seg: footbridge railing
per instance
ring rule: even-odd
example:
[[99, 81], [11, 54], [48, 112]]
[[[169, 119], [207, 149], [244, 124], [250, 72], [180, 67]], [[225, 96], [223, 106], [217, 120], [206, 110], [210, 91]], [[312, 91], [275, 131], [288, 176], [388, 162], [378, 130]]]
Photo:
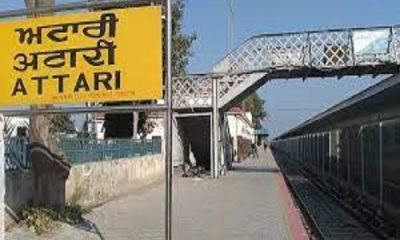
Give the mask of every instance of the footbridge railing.
[[395, 27], [360, 28], [318, 31], [262, 35], [253, 37], [246, 41], [222, 60], [214, 69], [221, 72], [238, 71], [254, 71], [266, 69], [273, 70], [289, 70], [299, 68], [307, 68], [325, 70], [340, 69], [344, 67], [352, 67], [365, 66], [372, 67], [382, 65], [393, 64], [398, 65], [400, 61], [400, 26]]
[[211, 74], [193, 76], [175, 81], [174, 104], [175, 108], [186, 108], [211, 107], [212, 81], [219, 81], [219, 107], [223, 107], [236, 99], [257, 88], [270, 79], [282, 78], [330, 77], [334, 76], [341, 77], [348, 75], [360, 75], [371, 74], [375, 75], [384, 74], [394, 74], [399, 72], [400, 60], [400, 25], [391, 27], [358, 28], [316, 31], [261, 35], [250, 38], [240, 45], [215, 66]]

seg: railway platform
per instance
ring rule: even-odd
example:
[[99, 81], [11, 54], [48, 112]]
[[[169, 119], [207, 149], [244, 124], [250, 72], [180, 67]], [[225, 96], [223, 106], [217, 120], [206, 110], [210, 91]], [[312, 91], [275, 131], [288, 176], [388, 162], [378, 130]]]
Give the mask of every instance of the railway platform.
[[[299, 217], [298, 213], [282, 180], [280, 171], [269, 152], [261, 152], [258, 159], [251, 158], [242, 163], [235, 164], [234, 169], [226, 176], [217, 181], [208, 179], [174, 177], [174, 208], [173, 239], [182, 240], [186, 239], [197, 240], [211, 239], [222, 240], [226, 239], [235, 240], [281, 240], [292, 239], [299, 240], [308, 239]], [[159, 184], [151, 188], [139, 191], [124, 197], [117, 199], [95, 209], [85, 217], [93, 226], [72, 226], [63, 224], [51, 234], [39, 237], [22, 228], [16, 228], [7, 233], [6, 240], [41, 239], [57, 240], [64, 239], [89, 240], [101, 239], [100, 235], [105, 239], [132, 240], [130, 239], [151, 240], [164, 239], [164, 220], [163, 216], [164, 208], [164, 184]], [[293, 220], [297, 218], [297, 222]]]

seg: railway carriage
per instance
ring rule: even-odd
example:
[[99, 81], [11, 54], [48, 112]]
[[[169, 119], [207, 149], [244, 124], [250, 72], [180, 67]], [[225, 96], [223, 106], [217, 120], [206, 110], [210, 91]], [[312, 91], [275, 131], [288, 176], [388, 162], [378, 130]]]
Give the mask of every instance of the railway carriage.
[[272, 143], [272, 147], [289, 155], [290, 159], [298, 164], [310, 174], [336, 192], [346, 200], [354, 202], [378, 216], [400, 227], [400, 118], [383, 121], [375, 122], [365, 125], [354, 125], [323, 132], [316, 132], [290, 138], [278, 139]]

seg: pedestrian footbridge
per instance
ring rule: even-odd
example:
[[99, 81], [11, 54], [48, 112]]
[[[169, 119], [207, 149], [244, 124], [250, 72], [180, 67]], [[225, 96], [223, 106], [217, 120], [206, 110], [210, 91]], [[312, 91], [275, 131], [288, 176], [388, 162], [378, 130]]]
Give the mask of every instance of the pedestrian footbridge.
[[213, 91], [212, 82], [217, 80], [218, 108], [226, 108], [232, 103], [242, 100], [249, 93], [254, 91], [268, 81], [274, 79], [310, 78], [315, 77], [321, 78], [328, 77], [359, 76], [369, 74], [376, 76], [382, 74], [394, 74], [399, 72], [400, 60], [400, 25], [390, 27], [360, 28], [316, 31], [261, 35], [252, 37], [240, 45], [214, 66], [213, 72], [207, 74], [193, 75], [174, 79], [174, 91], [173, 104], [175, 109], [179, 111], [191, 109], [193, 110], [212, 107], [212, 99]]
[[[234, 104], [239, 102], [268, 81], [275, 79], [303, 79], [315, 77], [322, 78], [329, 77], [360, 76], [369, 74], [375, 76], [383, 74], [395, 74], [400, 72], [400, 26], [385, 27], [341, 29], [261, 35], [252, 37], [240, 45], [216, 64], [210, 73], [185, 76], [173, 79], [173, 105], [175, 112], [175, 135], [180, 139], [181, 144], [176, 151], [185, 153], [184, 160], [189, 158], [189, 151], [179, 150], [179, 148], [197, 150], [210, 158], [201, 162], [210, 162], [212, 171], [218, 176], [218, 169], [225, 164], [229, 164], [229, 157], [225, 153], [233, 152], [226, 147], [231, 148], [229, 131], [226, 131], [227, 118], [223, 112]], [[185, 122], [198, 123], [198, 127], [192, 127], [185, 131], [183, 126]], [[203, 140], [199, 141], [192, 140], [190, 133], [194, 136], [204, 136]], [[198, 130], [210, 127], [210, 136], [203, 135], [208, 131]], [[200, 141], [201, 145], [195, 148]]]

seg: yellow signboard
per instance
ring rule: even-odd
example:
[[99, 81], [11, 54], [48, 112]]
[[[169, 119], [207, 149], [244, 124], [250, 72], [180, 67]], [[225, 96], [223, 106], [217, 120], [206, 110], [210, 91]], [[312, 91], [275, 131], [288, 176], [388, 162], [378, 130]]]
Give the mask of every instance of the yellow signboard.
[[120, 101], [160, 99], [162, 95], [162, 40], [161, 7], [146, 7], [58, 16], [44, 17], [0, 24], [0, 105], [41, 104]]

